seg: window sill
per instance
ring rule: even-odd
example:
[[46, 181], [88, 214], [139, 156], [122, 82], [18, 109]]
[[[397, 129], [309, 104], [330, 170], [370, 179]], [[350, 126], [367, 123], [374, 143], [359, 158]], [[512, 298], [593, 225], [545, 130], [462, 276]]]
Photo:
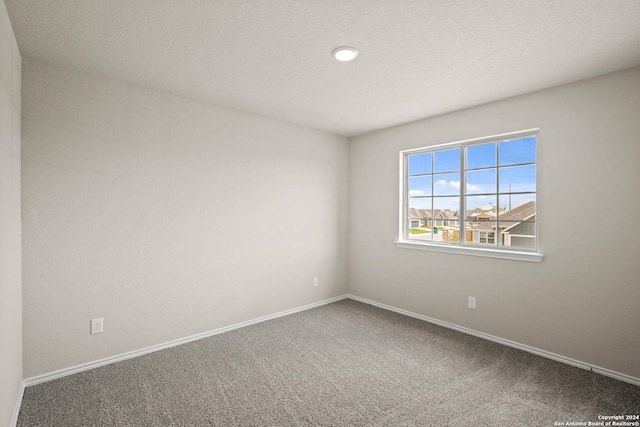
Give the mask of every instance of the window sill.
[[428, 243], [409, 241], [396, 241], [395, 245], [400, 248], [422, 250], [449, 253], [464, 255], [484, 257], [530, 262], [541, 262], [543, 258], [543, 254], [532, 252], [516, 251], [495, 249], [464, 246], [458, 246], [433, 243]]

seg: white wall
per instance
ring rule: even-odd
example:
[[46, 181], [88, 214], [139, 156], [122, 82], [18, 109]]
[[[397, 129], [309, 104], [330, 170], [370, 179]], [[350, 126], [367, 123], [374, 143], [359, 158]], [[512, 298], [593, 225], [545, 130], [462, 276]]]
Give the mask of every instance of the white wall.
[[[24, 367], [26, 378], [308, 304], [345, 293], [347, 274], [348, 170], [348, 141], [344, 138], [91, 76], [25, 59], [23, 89], [23, 153]], [[105, 333], [89, 336], [89, 319], [104, 316]], [[313, 288], [313, 276], [320, 276], [320, 287]]]
[[0, 426], [10, 425], [18, 397], [22, 379], [22, 330], [21, 257], [20, 174], [21, 94], [21, 58], [7, 13], [4, 0], [0, 0], [0, 361]]
[[[448, 114], [354, 138], [350, 146], [350, 291], [355, 295], [535, 347], [640, 378], [640, 311], [637, 306], [640, 299], [640, 240], [638, 187], [640, 180], [640, 67], [630, 70]], [[538, 216], [540, 227], [540, 247], [546, 258], [539, 264], [395, 248], [393, 241], [398, 238], [399, 150], [407, 149], [526, 129], [539, 127], [539, 173]], [[466, 309], [467, 296], [476, 296], [478, 310]]]

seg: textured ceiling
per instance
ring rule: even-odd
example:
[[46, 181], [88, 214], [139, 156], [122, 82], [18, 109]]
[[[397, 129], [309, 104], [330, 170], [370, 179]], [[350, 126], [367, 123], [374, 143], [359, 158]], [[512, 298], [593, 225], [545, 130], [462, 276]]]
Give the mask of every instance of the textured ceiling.
[[[22, 55], [123, 81], [343, 135], [351, 136], [560, 84], [640, 65], [640, 0], [418, 0], [12, 0], [5, 0]], [[329, 54], [339, 45], [355, 46], [361, 53], [353, 63], [338, 63]]]

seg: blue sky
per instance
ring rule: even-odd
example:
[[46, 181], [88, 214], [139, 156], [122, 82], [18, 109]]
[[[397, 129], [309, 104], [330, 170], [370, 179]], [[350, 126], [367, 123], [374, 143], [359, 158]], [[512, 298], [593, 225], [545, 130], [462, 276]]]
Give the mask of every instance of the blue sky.
[[[536, 137], [528, 137], [508, 141], [479, 144], [466, 147], [467, 211], [490, 203], [509, 209], [509, 199], [513, 208], [534, 199], [536, 195], [509, 195], [501, 193], [518, 192], [536, 192], [536, 165], [521, 165], [536, 161]], [[459, 209], [460, 169], [460, 147], [448, 150], [411, 155], [409, 157], [409, 206], [418, 208], [431, 209], [433, 203], [433, 209]], [[495, 193], [499, 190], [500, 196], [485, 193]], [[499, 180], [495, 179], [499, 173]]]

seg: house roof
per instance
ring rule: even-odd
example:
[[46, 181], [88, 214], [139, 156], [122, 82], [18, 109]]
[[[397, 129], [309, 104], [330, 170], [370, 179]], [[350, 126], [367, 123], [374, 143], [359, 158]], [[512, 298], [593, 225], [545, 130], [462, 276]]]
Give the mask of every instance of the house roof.
[[491, 231], [495, 230], [495, 227], [496, 221], [487, 220], [482, 222], [481, 222], [474, 227], [473, 226], [473, 230], [484, 231]]
[[468, 211], [467, 216], [467, 218], [476, 218], [479, 216], [484, 215], [488, 215], [492, 217], [496, 217], [496, 216], [495, 212], [487, 211], [479, 211], [476, 210], [472, 211]]
[[457, 212], [449, 209], [445, 209], [441, 211], [441, 212], [446, 219], [459, 219], [458, 216]]
[[408, 215], [409, 219], [427, 219], [431, 217], [430, 211], [426, 209], [410, 208], [409, 209]]
[[[429, 209], [409, 208], [409, 219], [431, 219], [431, 212]], [[443, 209], [445, 210], [438, 209], [434, 209], [433, 212], [435, 217], [439, 219], [458, 219], [457, 213], [449, 209]]]
[[509, 211], [500, 214], [499, 219], [503, 221], [522, 221], [536, 213], [536, 201], [530, 201]]
[[[530, 201], [509, 211], [500, 214], [498, 219], [501, 221], [514, 221], [506, 224], [502, 223], [500, 224], [505, 226], [500, 228], [510, 228], [517, 224], [513, 223], [524, 221], [532, 217], [536, 214], [536, 201]], [[487, 220], [482, 222], [475, 227], [474, 230], [491, 231], [495, 229], [495, 221], [491, 221]]]

